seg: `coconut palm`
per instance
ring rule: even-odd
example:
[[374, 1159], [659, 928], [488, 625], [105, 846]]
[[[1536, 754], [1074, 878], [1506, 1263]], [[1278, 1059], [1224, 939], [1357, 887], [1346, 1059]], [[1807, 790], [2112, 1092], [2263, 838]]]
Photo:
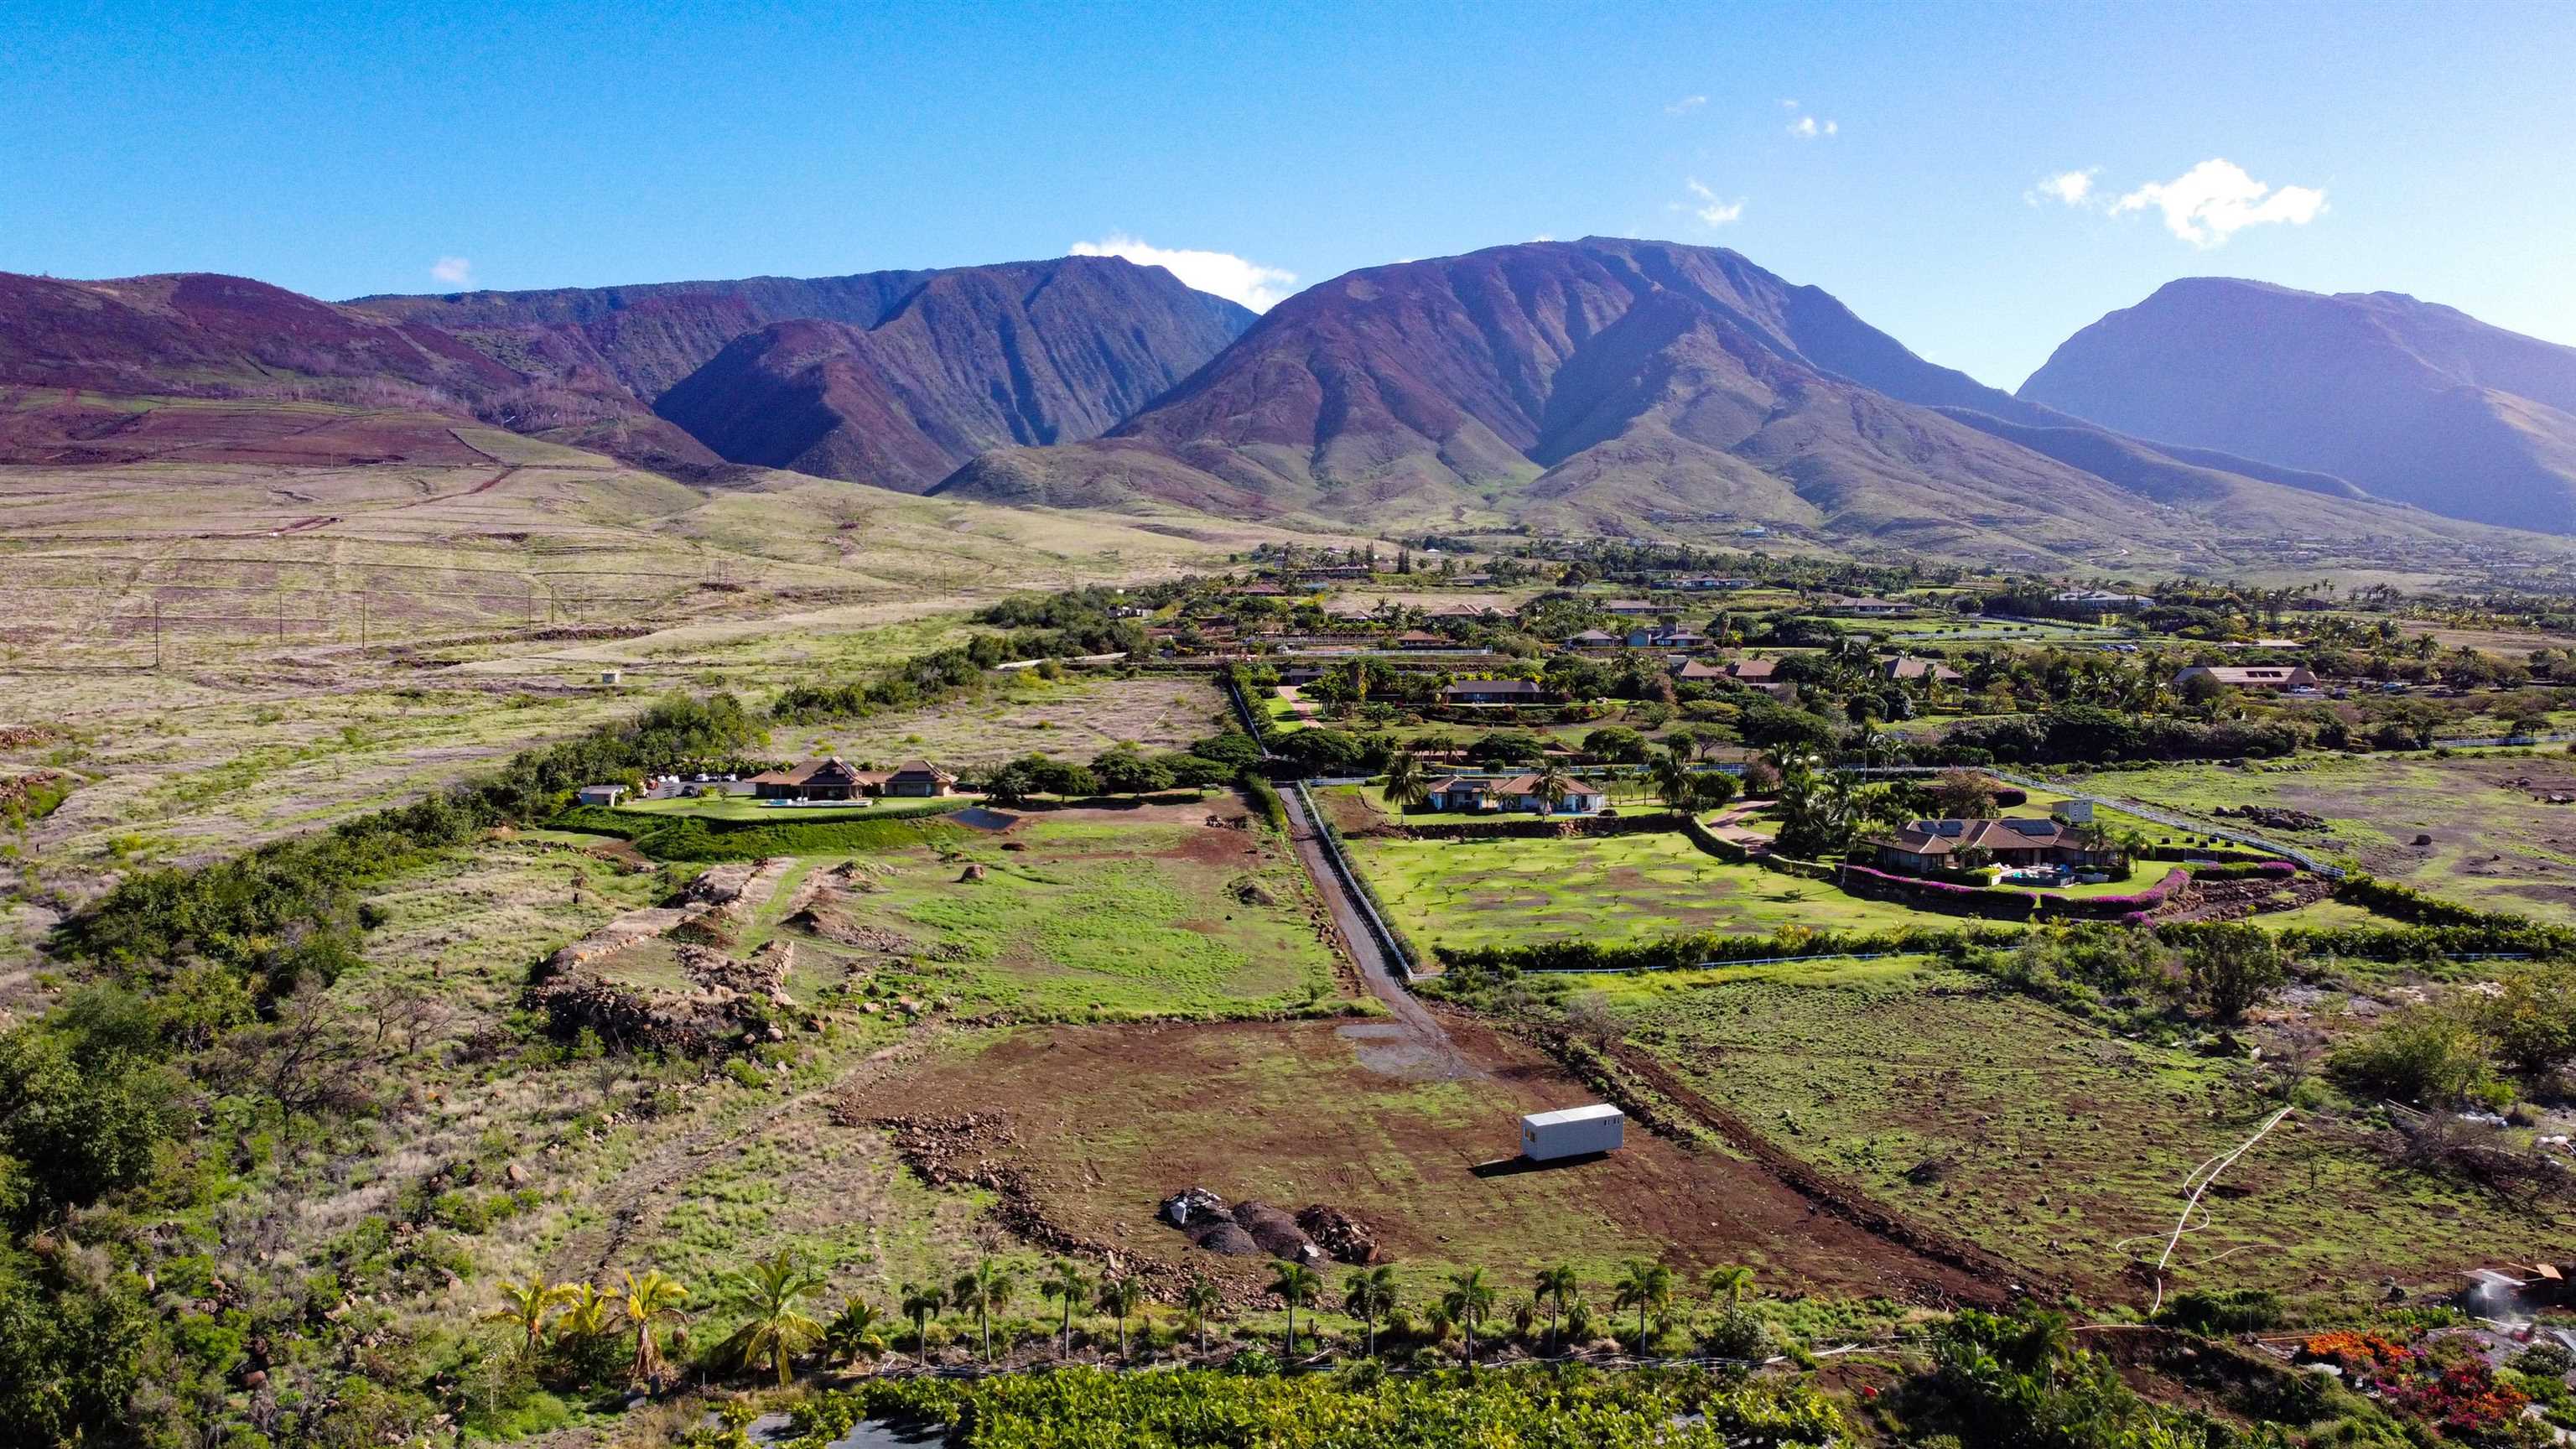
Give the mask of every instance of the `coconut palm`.
[[721, 1355], [737, 1367], [747, 1369], [766, 1359], [782, 1387], [789, 1383], [791, 1358], [823, 1337], [824, 1327], [803, 1310], [804, 1301], [824, 1286], [824, 1276], [803, 1266], [785, 1249], [759, 1262], [730, 1280], [734, 1296], [751, 1315], [720, 1348]]
[[1653, 760], [1646, 775], [1655, 793], [1669, 809], [1686, 814], [1695, 808], [1699, 795], [1699, 780], [1686, 754], [1687, 746], [1677, 741], [1666, 752]]
[[1135, 1313], [1144, 1296], [1142, 1282], [1130, 1276], [1104, 1277], [1098, 1286], [1094, 1305], [1098, 1311], [1111, 1314], [1116, 1320], [1119, 1357], [1123, 1360], [1127, 1353], [1126, 1328], [1128, 1318]]
[[1533, 791], [1546, 813], [1555, 813], [1575, 787], [1572, 777], [1566, 773], [1561, 764], [1551, 759], [1542, 764], [1534, 780]]
[[1427, 803], [1429, 795], [1427, 774], [1418, 756], [1410, 751], [1399, 751], [1389, 759], [1385, 790], [1387, 801], [1400, 813], [1409, 813]]
[[1621, 1276], [1615, 1284], [1614, 1309], [1635, 1307], [1639, 1314], [1638, 1347], [1642, 1355], [1647, 1345], [1647, 1326], [1649, 1315], [1669, 1307], [1673, 1291], [1673, 1275], [1669, 1267], [1659, 1263], [1633, 1258], [1625, 1261]]
[[1476, 1332], [1479, 1325], [1489, 1318], [1497, 1301], [1497, 1293], [1482, 1268], [1474, 1268], [1451, 1274], [1449, 1287], [1441, 1297], [1442, 1309], [1464, 1329], [1464, 1361], [1472, 1367], [1474, 1361]]
[[1394, 1309], [1398, 1300], [1398, 1287], [1391, 1267], [1380, 1266], [1355, 1271], [1348, 1275], [1343, 1300], [1344, 1311], [1363, 1320], [1368, 1355], [1374, 1358], [1377, 1320]]
[[1731, 1264], [1712, 1268], [1703, 1275], [1702, 1284], [1713, 1300], [1723, 1294], [1730, 1309], [1738, 1308], [1745, 1293], [1751, 1289], [1755, 1280], [1754, 1270], [1750, 1266]]
[[656, 1269], [649, 1269], [639, 1276], [631, 1272], [625, 1273], [618, 1305], [625, 1324], [636, 1333], [636, 1346], [630, 1369], [630, 1383], [652, 1383], [657, 1368], [654, 1329], [659, 1320], [684, 1318], [683, 1307], [688, 1297], [687, 1287]]
[[570, 1298], [573, 1292], [572, 1285], [550, 1282], [541, 1271], [532, 1273], [523, 1281], [503, 1280], [499, 1286], [503, 1305], [483, 1315], [483, 1321], [511, 1323], [523, 1332], [523, 1353], [533, 1359], [540, 1341], [556, 1310]]
[[926, 1330], [928, 1320], [947, 1305], [947, 1293], [936, 1285], [919, 1285], [907, 1282], [901, 1286], [900, 1310], [915, 1324], [917, 1354], [926, 1362], [928, 1348]]
[[1558, 1265], [1542, 1269], [1537, 1276], [1535, 1291], [1537, 1297], [1551, 1302], [1550, 1343], [1556, 1344], [1563, 1317], [1569, 1302], [1579, 1289], [1579, 1281], [1575, 1270], [1569, 1265]]
[[1017, 1292], [1017, 1281], [1012, 1273], [990, 1259], [978, 1260], [972, 1269], [957, 1278], [949, 1291], [950, 1300], [961, 1310], [971, 1310], [976, 1314], [982, 1339], [982, 1355], [989, 1364], [991, 1357], [990, 1316], [1002, 1309]]
[[863, 1298], [852, 1296], [825, 1329], [821, 1340], [831, 1361], [847, 1364], [865, 1358], [872, 1360], [887, 1352], [880, 1312]]
[[1222, 1290], [1204, 1275], [1195, 1276], [1183, 1291], [1182, 1303], [1188, 1326], [1195, 1336], [1200, 1356], [1206, 1355], [1206, 1325], [1208, 1320], [1221, 1312], [1224, 1305]]
[[1076, 1306], [1085, 1299], [1091, 1289], [1091, 1281], [1078, 1264], [1068, 1260], [1059, 1260], [1046, 1278], [1041, 1280], [1039, 1288], [1042, 1297], [1062, 1299], [1059, 1353], [1060, 1359], [1069, 1356], [1070, 1317]]
[[1311, 1307], [1320, 1295], [1322, 1280], [1309, 1269], [1298, 1263], [1281, 1261], [1267, 1291], [1279, 1297], [1287, 1307], [1286, 1356], [1293, 1360], [1296, 1350], [1296, 1313], [1299, 1307]]

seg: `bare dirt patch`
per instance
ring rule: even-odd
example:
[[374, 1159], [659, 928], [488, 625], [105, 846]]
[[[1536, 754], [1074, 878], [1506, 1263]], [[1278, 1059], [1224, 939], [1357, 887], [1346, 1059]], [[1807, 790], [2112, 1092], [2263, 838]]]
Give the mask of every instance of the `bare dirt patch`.
[[843, 1113], [881, 1115], [986, 1110], [1008, 1114], [1012, 1140], [983, 1154], [1021, 1184], [1049, 1232], [1235, 1280], [1267, 1269], [1265, 1261], [1195, 1251], [1155, 1223], [1156, 1205], [1180, 1186], [1222, 1183], [1232, 1195], [1278, 1204], [1328, 1204], [1370, 1225], [1384, 1254], [1401, 1268], [1477, 1265], [1515, 1273], [1562, 1260], [1602, 1273], [1623, 1256], [1642, 1255], [1689, 1267], [1743, 1260], [1825, 1291], [1919, 1299], [1993, 1296], [1978, 1280], [1828, 1214], [1758, 1166], [1632, 1131], [1629, 1147], [1608, 1158], [1563, 1168], [1480, 1176], [1475, 1169], [1515, 1154], [1518, 1114], [1592, 1100], [1592, 1093], [1535, 1050], [1466, 1023], [1452, 1028], [1486, 1073], [1472, 1082], [1424, 1078], [1372, 1053], [1391, 1044], [1324, 1023], [1030, 1028], [981, 1038], [855, 1093]]

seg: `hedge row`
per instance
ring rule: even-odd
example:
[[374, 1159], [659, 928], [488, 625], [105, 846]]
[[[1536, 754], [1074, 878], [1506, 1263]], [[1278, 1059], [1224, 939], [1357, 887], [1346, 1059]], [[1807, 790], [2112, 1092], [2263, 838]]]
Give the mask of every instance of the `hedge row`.
[[626, 839], [641, 853], [655, 860], [691, 863], [761, 859], [781, 855], [863, 854], [897, 850], [957, 837], [963, 828], [935, 818], [973, 802], [955, 800], [935, 810], [915, 810], [903, 814], [827, 820], [730, 821], [662, 816], [596, 807], [576, 807], [549, 822], [554, 828]]
[[1609, 837], [1680, 830], [1688, 817], [1666, 811], [1640, 815], [1547, 817], [1406, 824], [1402, 827], [1413, 839], [1465, 841], [1504, 839], [1581, 837]]
[[1606, 943], [1584, 937], [1516, 946], [1436, 947], [1437, 957], [1450, 969], [1506, 968], [1535, 971], [1648, 970], [1778, 958], [1958, 951], [1977, 946], [2008, 946], [2020, 941], [2023, 932], [2003, 929], [1910, 927], [1886, 932], [1790, 931], [1760, 937], [1697, 932], [1636, 942]]

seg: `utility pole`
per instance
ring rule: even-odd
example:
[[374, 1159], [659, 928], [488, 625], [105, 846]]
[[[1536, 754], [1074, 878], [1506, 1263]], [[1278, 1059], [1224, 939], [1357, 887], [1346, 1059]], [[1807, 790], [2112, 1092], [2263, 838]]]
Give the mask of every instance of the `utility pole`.
[[369, 640], [368, 615], [368, 607], [369, 601], [367, 592], [362, 588], [359, 592], [359, 598], [361, 618], [361, 644], [362, 652], [367, 648]]
[[163, 668], [163, 640], [161, 606], [157, 597], [153, 602], [153, 635], [155, 655], [153, 668], [157, 672]]

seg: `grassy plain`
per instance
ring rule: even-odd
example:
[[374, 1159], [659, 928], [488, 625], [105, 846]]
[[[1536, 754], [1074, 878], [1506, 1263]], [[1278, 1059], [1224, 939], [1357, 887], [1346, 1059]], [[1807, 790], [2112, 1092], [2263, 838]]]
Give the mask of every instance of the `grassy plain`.
[[[2182, 1205], [2182, 1183], [2195, 1166], [2245, 1140], [2281, 1103], [2256, 1090], [2249, 1067], [2108, 1035], [1981, 977], [1918, 960], [1781, 965], [1594, 979], [1640, 1049], [1793, 1154], [1853, 1180], [1873, 1196], [2019, 1260], [2105, 1292], [2120, 1284], [2130, 1263], [2159, 1253]], [[2564, 1206], [2510, 1202], [2455, 1181], [2407, 1172], [2361, 1144], [2353, 1124], [2311, 1111], [2295, 1114], [2227, 1170], [2205, 1223], [2185, 1235], [2170, 1282], [2181, 1288], [2271, 1287], [2297, 1295], [2358, 1303], [2375, 1297], [2383, 1273], [2410, 1281], [2548, 1250], [2576, 1221]]]
[[2576, 759], [2555, 750], [2525, 754], [2308, 756], [2235, 768], [2219, 764], [2177, 765], [2094, 776], [2084, 787], [2213, 819], [2216, 809], [2250, 804], [2307, 811], [2326, 820], [2322, 831], [2268, 831], [2287, 842], [2347, 858], [2371, 873], [2462, 902], [2576, 924], [2576, 807], [2548, 805], [2534, 796], [2576, 792]]
[[1905, 907], [1846, 895], [1831, 884], [1712, 858], [1676, 832], [1598, 838], [1455, 841], [1355, 838], [1347, 842], [1352, 858], [1399, 926], [1427, 950], [1433, 943], [1468, 948], [1579, 938], [1626, 942], [1688, 932], [1767, 934], [1786, 926], [1853, 931], [1895, 929], [1944, 920]]

